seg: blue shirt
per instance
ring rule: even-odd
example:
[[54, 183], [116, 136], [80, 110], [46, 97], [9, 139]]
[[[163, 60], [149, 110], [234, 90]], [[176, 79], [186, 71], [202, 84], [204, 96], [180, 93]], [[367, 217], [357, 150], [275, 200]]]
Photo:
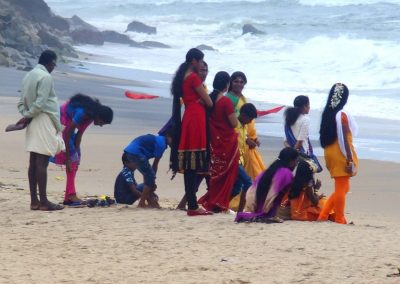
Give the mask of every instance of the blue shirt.
[[72, 122], [78, 125], [82, 123], [84, 120], [85, 116], [85, 112], [83, 108], [78, 106], [75, 106], [71, 104], [68, 104], [66, 111], [68, 116], [72, 119]]
[[156, 158], [161, 158], [163, 154], [167, 147], [166, 136], [157, 136], [150, 134], [146, 135], [140, 136], [134, 139], [124, 150], [126, 152], [130, 154], [137, 155], [143, 157], [147, 159]]
[[117, 202], [121, 202], [118, 200], [127, 200], [132, 199], [133, 194], [130, 188], [132, 184], [136, 186], [137, 184], [134, 178], [134, 174], [133, 173], [129, 168], [124, 166], [122, 170], [117, 177], [114, 187], [114, 195], [117, 200]]

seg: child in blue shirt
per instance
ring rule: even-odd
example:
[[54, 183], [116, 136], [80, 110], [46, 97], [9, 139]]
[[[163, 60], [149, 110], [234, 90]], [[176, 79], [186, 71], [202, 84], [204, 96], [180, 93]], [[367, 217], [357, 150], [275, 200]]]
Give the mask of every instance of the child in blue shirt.
[[132, 205], [135, 201], [139, 199], [143, 190], [143, 184], [138, 185], [134, 177], [134, 172], [136, 169], [136, 165], [133, 163], [128, 161], [126, 152], [122, 156], [123, 168], [117, 177], [114, 188], [114, 196], [117, 202], [118, 203]]
[[[125, 203], [118, 201], [120, 196], [122, 201], [125, 198], [131, 204], [140, 198], [138, 206], [143, 208], [147, 207], [156, 208], [160, 208], [157, 199], [158, 199], [154, 193], [157, 187], [155, 181], [158, 164], [162, 156], [168, 145], [171, 145], [172, 141], [171, 135], [168, 133], [164, 136], [160, 135], [160, 136], [149, 134], [137, 137], [125, 148], [123, 158], [124, 168], [117, 178], [115, 185], [115, 197], [118, 203]], [[136, 169], [143, 175], [144, 182], [142, 190], [137, 184], [134, 178], [134, 172]], [[150, 165], [149, 160], [155, 158], [151, 167]], [[125, 191], [125, 195], [120, 193]]]

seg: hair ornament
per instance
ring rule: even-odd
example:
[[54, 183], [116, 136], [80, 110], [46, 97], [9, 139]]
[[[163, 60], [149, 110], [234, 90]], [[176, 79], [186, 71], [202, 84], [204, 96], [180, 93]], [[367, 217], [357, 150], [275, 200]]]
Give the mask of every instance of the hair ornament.
[[336, 83], [334, 88], [332, 98], [331, 96], [330, 104], [330, 108], [334, 109], [335, 108], [339, 105], [342, 99], [342, 98], [344, 91], [344, 85], [340, 83]]

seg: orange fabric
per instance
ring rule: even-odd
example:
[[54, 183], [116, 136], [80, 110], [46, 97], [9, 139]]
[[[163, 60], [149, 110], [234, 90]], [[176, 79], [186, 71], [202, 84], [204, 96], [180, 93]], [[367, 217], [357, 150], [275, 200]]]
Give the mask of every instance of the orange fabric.
[[[341, 151], [337, 138], [334, 143], [324, 148], [324, 154], [326, 166], [330, 173], [332, 178], [336, 177], [349, 176], [351, 175], [345, 171], [346, 165], [347, 163], [346, 158]], [[352, 153], [353, 158], [353, 162], [356, 167], [358, 167], [358, 158], [356, 153], [352, 141], [352, 135], [350, 132], [347, 137], [348, 142]], [[348, 120], [346, 115], [342, 112], [342, 124], [348, 126]]]
[[318, 221], [327, 221], [329, 217], [329, 214], [333, 208], [335, 213], [335, 217], [334, 219], [335, 223], [348, 224], [344, 215], [346, 196], [350, 188], [350, 176], [343, 176], [334, 178], [335, 182], [335, 191], [330, 196], [318, 218]]
[[314, 206], [308, 197], [305, 191], [303, 190], [300, 194], [298, 198], [292, 199], [290, 200], [291, 214], [291, 219], [293, 220], [304, 221], [316, 221], [318, 218], [320, 213], [326, 202], [326, 199], [320, 199], [318, 205]]

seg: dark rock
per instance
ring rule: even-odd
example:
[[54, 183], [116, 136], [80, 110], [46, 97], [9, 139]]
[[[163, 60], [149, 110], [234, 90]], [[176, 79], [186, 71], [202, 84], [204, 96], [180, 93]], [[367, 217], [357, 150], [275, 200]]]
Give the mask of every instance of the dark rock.
[[242, 35], [249, 33], [256, 35], [262, 35], [267, 33], [264, 32], [259, 30], [252, 25], [250, 24], [245, 24], [242, 29]]
[[148, 48], [146, 47], [140, 43], [139, 42], [135, 42], [128, 45], [131, 47], [140, 48]]
[[4, 66], [8, 67], [10, 66], [10, 62], [8, 58], [2, 54], [0, 52], [0, 66]]
[[206, 45], [204, 44], [200, 44], [202, 45], [198, 45], [196, 48], [203, 51], [207, 50], [210, 51], [218, 51], [211, 46]]
[[93, 26], [83, 20], [79, 17], [75, 15], [71, 18], [66, 20], [69, 22], [70, 27], [70, 31], [77, 30], [83, 30], [100, 31], [95, 27]]
[[61, 17], [54, 15], [47, 4], [42, 0], [6, 0], [8, 1], [17, 7], [19, 11], [25, 19], [30, 19], [38, 23], [46, 23], [51, 27], [60, 30], [65, 31], [69, 30], [69, 24], [67, 20]]
[[104, 41], [106, 42], [110, 42], [124, 44], [132, 44], [137, 43], [131, 39], [126, 35], [113, 31], [107, 31], [109, 30], [101, 32], [103, 36]]
[[78, 44], [84, 44], [103, 45], [104, 43], [104, 39], [102, 33], [98, 31], [86, 30], [75, 30], [71, 32], [71, 36], [74, 42]]
[[156, 27], [152, 27], [145, 24], [137, 21], [134, 21], [129, 24], [128, 23], [127, 30], [125, 31], [130, 31], [142, 33], [151, 34], [156, 34]]
[[62, 31], [69, 31], [70, 29], [70, 25], [68, 21], [68, 20], [58, 16], [52, 16], [54, 17], [50, 17], [48, 20], [44, 21], [50, 26], [55, 29]]
[[140, 43], [143, 47], [154, 48], [171, 48], [171, 47], [165, 44], [159, 42], [153, 41], [144, 41]]
[[50, 47], [62, 49], [63, 47], [63, 45], [58, 38], [44, 30], [40, 30], [38, 33], [38, 35], [41, 39], [42, 44], [48, 45]]

